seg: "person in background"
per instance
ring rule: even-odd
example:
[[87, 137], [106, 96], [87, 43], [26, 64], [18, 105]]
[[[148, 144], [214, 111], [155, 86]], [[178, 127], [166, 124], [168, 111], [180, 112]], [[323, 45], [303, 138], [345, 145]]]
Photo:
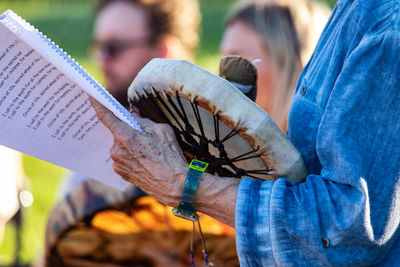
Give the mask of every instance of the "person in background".
[[295, 1], [279, 0], [262, 0], [260, 1], [242, 1], [238, 3], [226, 20], [224, 35], [220, 46], [221, 54], [226, 55], [240, 55], [255, 63], [258, 73], [258, 87], [256, 103], [270, 115], [284, 133], [287, 129], [287, 119], [291, 101], [298, 77], [304, 65], [308, 61], [330, 13], [328, 8], [318, 3], [304, 0]]
[[24, 178], [23, 174], [21, 154], [13, 150], [3, 146], [0, 146], [0, 168], [1, 172], [0, 183], [0, 246], [3, 240], [4, 231], [6, 223], [11, 219], [18, 210], [20, 206], [18, 195], [22, 187], [22, 183]]
[[[29, 207], [33, 202], [33, 196], [30, 191], [26, 189], [27, 184], [26, 183], [25, 174], [23, 169], [22, 154], [17, 151], [4, 146], [0, 146], [0, 168], [1, 172], [0, 177], [0, 248], [1, 246], [5, 235], [13, 233], [14, 247], [12, 251], [13, 255], [13, 261], [12, 266], [20, 266], [21, 262], [20, 256], [23, 230], [22, 227], [24, 222], [23, 209]], [[6, 224], [13, 225], [15, 230], [7, 233]]]
[[127, 88], [141, 68], [152, 58], [171, 58], [192, 60], [194, 51], [199, 41], [198, 30], [200, 19], [200, 14], [197, 0], [171, 0], [167, 1], [157, 0], [153, 1], [145, 0], [100, 0], [98, 3], [94, 29], [93, 53], [104, 75], [105, 88], [121, 103], [127, 106]]

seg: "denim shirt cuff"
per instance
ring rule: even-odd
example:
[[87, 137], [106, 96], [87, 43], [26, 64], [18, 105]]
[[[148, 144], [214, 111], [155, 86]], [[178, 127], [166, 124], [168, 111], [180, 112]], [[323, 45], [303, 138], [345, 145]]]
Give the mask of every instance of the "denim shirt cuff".
[[235, 221], [236, 241], [237, 251], [241, 266], [261, 266], [270, 264], [273, 265], [272, 251], [270, 233], [270, 194], [273, 183], [272, 181], [264, 181], [247, 178], [242, 178], [238, 188], [235, 212]]

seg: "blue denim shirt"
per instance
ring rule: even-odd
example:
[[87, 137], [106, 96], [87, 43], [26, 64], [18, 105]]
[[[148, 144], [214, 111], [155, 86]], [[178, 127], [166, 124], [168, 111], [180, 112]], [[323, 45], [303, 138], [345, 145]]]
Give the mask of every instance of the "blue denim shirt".
[[242, 179], [238, 191], [235, 218], [238, 254], [242, 266], [400, 266], [400, 89], [400, 0], [344, 0], [337, 3], [312, 57], [300, 77], [295, 93], [289, 118], [289, 138], [301, 153], [305, 161], [309, 174], [303, 183], [296, 185], [282, 177], [274, 182], [248, 179]]

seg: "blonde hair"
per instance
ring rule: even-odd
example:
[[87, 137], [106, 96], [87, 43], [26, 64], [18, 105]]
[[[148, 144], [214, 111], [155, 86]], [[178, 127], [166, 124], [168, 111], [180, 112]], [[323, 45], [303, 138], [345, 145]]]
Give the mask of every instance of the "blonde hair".
[[330, 13], [329, 9], [322, 5], [317, 3], [304, 0], [254, 0], [250, 1], [242, 1], [236, 6], [228, 17], [226, 23], [226, 27], [238, 21], [242, 22], [260, 33], [263, 39], [265, 48], [269, 53], [272, 65], [276, 71], [277, 75], [277, 100], [280, 105], [275, 105], [280, 109], [278, 112], [287, 117], [290, 108], [291, 100], [297, 81], [299, 75], [304, 65], [309, 59], [315, 46], [322, 29], [321, 25], [325, 25]]

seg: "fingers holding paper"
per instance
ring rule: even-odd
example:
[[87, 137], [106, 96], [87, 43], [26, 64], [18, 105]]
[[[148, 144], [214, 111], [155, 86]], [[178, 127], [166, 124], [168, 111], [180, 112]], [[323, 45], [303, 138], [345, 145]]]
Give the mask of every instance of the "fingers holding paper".
[[126, 180], [138, 186], [150, 195], [155, 196], [158, 200], [167, 205], [173, 206], [177, 206], [180, 199], [181, 194], [188, 168], [182, 152], [177, 142], [172, 129], [168, 125], [155, 123], [148, 119], [141, 118], [137, 113], [132, 114], [136, 119], [144, 131], [140, 132], [132, 128], [114, 116], [114, 114], [94, 99], [90, 98], [91, 103], [95, 110], [99, 119], [111, 132], [114, 136], [114, 144], [110, 151], [111, 158], [114, 160], [114, 171]]

